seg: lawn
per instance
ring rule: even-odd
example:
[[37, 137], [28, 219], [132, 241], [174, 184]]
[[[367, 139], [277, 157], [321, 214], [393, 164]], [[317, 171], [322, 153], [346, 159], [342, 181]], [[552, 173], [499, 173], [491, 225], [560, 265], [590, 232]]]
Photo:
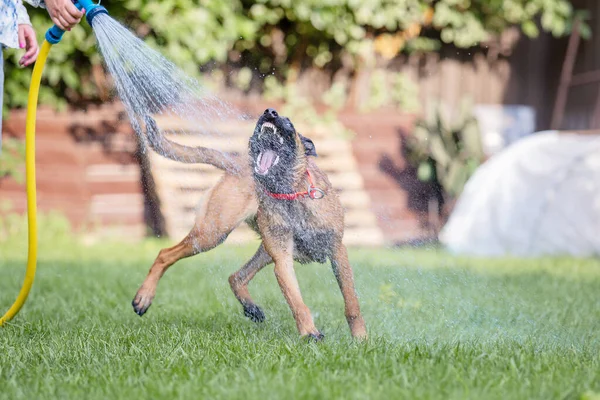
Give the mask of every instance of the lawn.
[[[261, 326], [246, 319], [228, 287], [227, 276], [252, 254], [253, 248], [222, 247], [212, 252], [189, 259], [172, 268], [163, 279], [153, 306], [142, 319], [134, 314], [129, 303], [162, 243], [78, 245], [59, 239], [42, 242], [37, 280], [25, 309], [6, 328], [0, 328], [0, 398], [13, 399], [57, 398], [100, 399], [166, 398], [288, 399], [297, 398], [332, 399], [453, 398], [597, 399], [600, 392], [600, 260], [549, 259], [533, 260], [498, 259], [494, 260], [460, 259], [435, 250], [352, 250], [350, 254], [370, 339], [363, 343], [352, 342], [344, 317], [342, 299], [329, 267], [316, 264], [297, 267], [304, 298], [326, 338], [322, 343], [309, 343], [298, 338], [292, 316], [278, 288], [271, 267], [262, 272], [249, 287], [268, 318]], [[0, 243], [0, 312], [4, 312], [14, 299], [22, 279], [24, 267], [24, 240]]]

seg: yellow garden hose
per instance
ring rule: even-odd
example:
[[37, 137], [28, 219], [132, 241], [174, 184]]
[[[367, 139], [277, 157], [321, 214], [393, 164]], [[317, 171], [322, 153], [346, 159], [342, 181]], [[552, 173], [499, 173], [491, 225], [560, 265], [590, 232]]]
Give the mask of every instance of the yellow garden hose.
[[14, 303], [0, 320], [0, 326], [9, 321], [18, 313], [26, 301], [33, 283], [36, 271], [37, 261], [37, 217], [35, 147], [36, 118], [38, 97], [41, 79], [43, 71], [49, 51], [52, 45], [46, 40], [43, 43], [32, 73], [28, 98], [28, 104], [26, 122], [26, 177], [27, 199], [28, 229], [28, 256], [26, 273], [22, 287], [17, 298]]
[[[47, 31], [32, 73], [28, 98], [28, 104], [26, 120], [26, 178], [28, 225], [28, 256], [26, 273], [22, 287], [15, 302], [0, 319], [0, 326], [11, 320], [20, 310], [26, 301], [34, 281], [37, 264], [37, 207], [36, 184], [35, 155], [35, 141], [36, 119], [39, 90], [43, 71], [51, 46], [60, 42], [65, 32], [55, 24]], [[74, 5], [85, 12], [86, 19], [91, 27], [95, 16], [108, 13], [106, 9], [90, 0], [73, 0]]]

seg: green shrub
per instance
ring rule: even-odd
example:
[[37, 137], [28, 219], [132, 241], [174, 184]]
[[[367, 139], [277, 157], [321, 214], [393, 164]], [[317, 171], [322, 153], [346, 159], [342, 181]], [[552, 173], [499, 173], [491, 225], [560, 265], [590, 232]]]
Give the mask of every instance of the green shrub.
[[3, 178], [11, 177], [19, 183], [24, 183], [25, 171], [25, 141], [14, 138], [4, 138], [2, 145], [2, 153], [0, 153], [0, 186]]
[[[26, 214], [16, 213], [11, 202], [4, 200], [0, 200], [0, 243], [3, 247], [18, 246], [27, 246], [27, 241], [28, 223]], [[70, 222], [64, 215], [57, 211], [49, 212], [38, 212], [37, 218], [38, 232], [38, 242], [46, 244], [71, 243], [76, 240]]]
[[405, 74], [387, 71], [382, 69], [376, 69], [371, 76], [370, 89], [367, 99], [361, 106], [362, 111], [368, 111], [384, 107], [393, 107], [408, 113], [417, 113], [420, 109], [419, 90], [418, 85]]
[[442, 188], [445, 194], [451, 198], [458, 198], [468, 180], [485, 158], [481, 141], [481, 135], [477, 120], [472, 113], [471, 104], [465, 100], [461, 105], [457, 118], [449, 119], [445, 109], [441, 105], [431, 108], [424, 119], [418, 120], [413, 133], [407, 140], [405, 149], [408, 162], [416, 168], [418, 177], [421, 181], [430, 182]]

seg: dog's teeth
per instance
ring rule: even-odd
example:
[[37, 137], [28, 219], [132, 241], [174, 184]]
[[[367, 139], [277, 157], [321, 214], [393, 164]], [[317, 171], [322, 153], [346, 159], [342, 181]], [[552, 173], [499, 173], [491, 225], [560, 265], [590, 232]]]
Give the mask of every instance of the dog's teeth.
[[260, 134], [264, 133], [265, 129], [268, 128], [272, 129], [273, 131], [273, 133], [277, 133], [277, 129], [275, 125], [269, 122], [265, 122], [261, 127]]
[[273, 164], [273, 167], [277, 165], [279, 161], [279, 156], [277, 156]]
[[260, 163], [262, 156], [263, 153], [262, 152], [260, 153], [259, 154], [256, 160], [256, 164], [258, 165]]
[[283, 144], [284, 142], [283, 138], [281, 137], [279, 137], [280, 144]]

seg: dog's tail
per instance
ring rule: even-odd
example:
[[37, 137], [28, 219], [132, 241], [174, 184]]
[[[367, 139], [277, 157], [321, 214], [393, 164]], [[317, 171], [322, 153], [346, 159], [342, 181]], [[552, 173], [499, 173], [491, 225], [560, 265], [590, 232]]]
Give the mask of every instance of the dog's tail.
[[216, 150], [200, 146], [196, 147], [192, 147], [179, 144], [168, 139], [162, 133], [157, 125], [155, 120], [149, 116], [145, 116], [144, 120], [146, 127], [147, 138], [150, 146], [155, 152], [164, 157], [182, 163], [199, 163], [212, 165], [222, 170], [230, 172], [235, 172], [239, 170], [233, 155]]

